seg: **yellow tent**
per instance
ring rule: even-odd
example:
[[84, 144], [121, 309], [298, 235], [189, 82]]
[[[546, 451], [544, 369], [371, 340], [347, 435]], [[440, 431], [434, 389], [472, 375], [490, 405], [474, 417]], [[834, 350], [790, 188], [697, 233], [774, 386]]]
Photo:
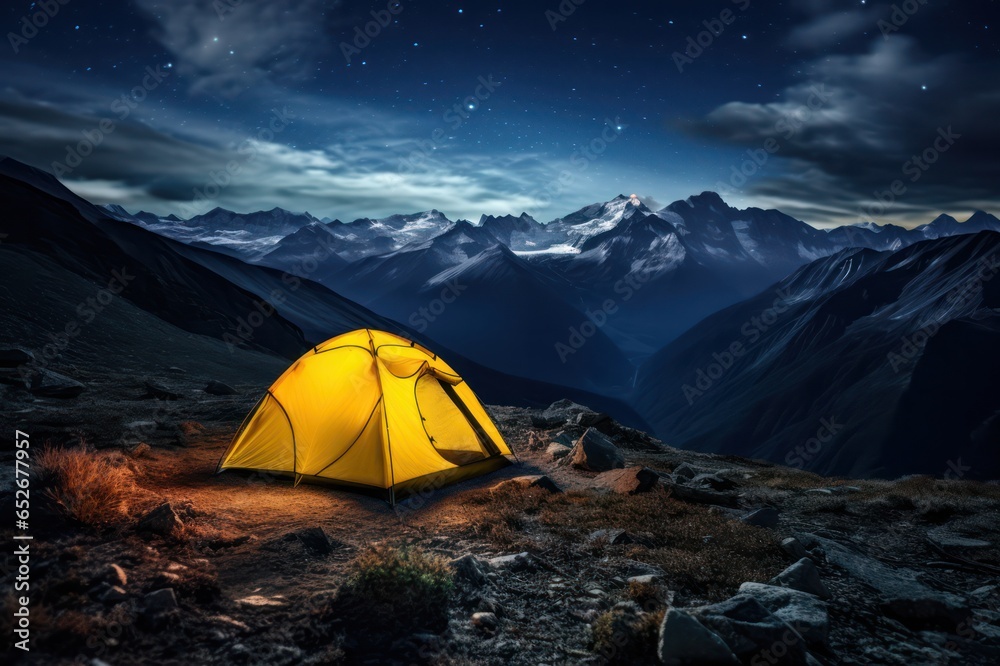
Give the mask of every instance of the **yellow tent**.
[[375, 491], [391, 500], [498, 469], [507, 464], [512, 453], [476, 395], [452, 368], [424, 347], [396, 335], [363, 328], [334, 338], [308, 351], [277, 379], [246, 419], [218, 465], [218, 472], [227, 469], [257, 470], [294, 476], [296, 483], [304, 479]]

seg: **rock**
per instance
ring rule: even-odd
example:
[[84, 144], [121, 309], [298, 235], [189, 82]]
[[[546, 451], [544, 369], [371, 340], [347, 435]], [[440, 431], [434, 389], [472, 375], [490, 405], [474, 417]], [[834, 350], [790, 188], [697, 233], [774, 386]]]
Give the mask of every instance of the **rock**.
[[44, 369], [34, 369], [25, 374], [25, 385], [28, 391], [34, 395], [41, 397], [64, 399], [69, 399], [77, 397], [86, 389], [85, 385], [64, 375]]
[[928, 540], [934, 544], [942, 548], [965, 549], [978, 549], [989, 548], [993, 545], [987, 541], [968, 537], [957, 534], [944, 527], [939, 527], [929, 531], [927, 535]]
[[828, 644], [829, 628], [829, 619], [826, 604], [818, 599], [815, 595], [786, 587], [748, 582], [741, 585], [739, 592], [753, 597], [769, 611], [793, 627], [811, 645], [821, 646]]
[[100, 601], [107, 604], [116, 604], [126, 601], [128, 597], [125, 589], [118, 585], [112, 586], [100, 595]]
[[659, 574], [646, 574], [644, 575], [632, 576], [627, 579], [626, 583], [633, 583], [639, 585], [646, 585], [655, 584], [663, 580], [663, 575]]
[[781, 547], [784, 552], [790, 556], [793, 560], [797, 561], [808, 556], [808, 552], [799, 540], [793, 537], [788, 537], [781, 542]]
[[491, 493], [503, 490], [514, 489], [528, 489], [537, 488], [552, 493], [559, 493], [563, 491], [547, 476], [543, 475], [527, 475], [501, 481], [490, 489]]
[[341, 545], [339, 542], [332, 542], [321, 527], [315, 526], [300, 529], [290, 533], [286, 537], [292, 537], [298, 540], [308, 550], [316, 555], [328, 555], [337, 547]]
[[711, 473], [706, 470], [690, 465], [689, 463], [683, 462], [675, 467], [672, 474], [679, 479], [692, 479], [700, 474]]
[[559, 431], [555, 436], [550, 439], [550, 443], [560, 444], [571, 449], [575, 443], [575, 439], [564, 431]]
[[584, 412], [590, 412], [591, 410], [568, 399], [563, 399], [553, 403], [545, 410], [540, 414], [535, 414], [531, 416], [532, 426], [540, 428], [554, 428], [567, 424], [574, 417], [578, 414]]
[[947, 631], [954, 631], [954, 628], [968, 621], [972, 614], [971, 609], [961, 598], [945, 593], [930, 594], [916, 593], [887, 597], [880, 603], [880, 608], [886, 615], [897, 619], [907, 626], [913, 628], [936, 628]]
[[127, 575], [122, 567], [117, 564], [112, 563], [107, 568], [104, 577], [104, 579], [108, 581], [113, 585], [123, 586], [127, 585], [128, 580]]
[[668, 492], [671, 497], [684, 502], [726, 507], [736, 507], [739, 503], [738, 497], [734, 494], [692, 487], [674, 482], [670, 475], [660, 474], [660, 483]]
[[667, 666], [737, 666], [739, 661], [726, 644], [719, 636], [700, 623], [685, 611], [670, 607], [665, 615], [659, 631], [658, 652], [659, 660]]
[[450, 561], [449, 566], [452, 570], [456, 579], [466, 583], [474, 587], [479, 587], [489, 583], [485, 573], [484, 566], [474, 554], [466, 554]]
[[606, 490], [617, 494], [632, 495], [649, 491], [659, 482], [659, 475], [654, 471], [646, 467], [636, 466], [631, 466], [621, 469], [614, 469], [602, 473], [593, 479], [593, 484], [596, 488]]
[[753, 511], [743, 516], [740, 520], [746, 524], [759, 527], [773, 529], [778, 526], [780, 513], [776, 509], [769, 507], [764, 507]]
[[962, 597], [933, 589], [919, 581], [920, 572], [902, 567], [892, 567], [855, 551], [835, 541], [811, 534], [800, 535], [804, 544], [814, 543], [825, 551], [827, 562], [844, 570], [876, 591], [879, 595], [880, 608], [888, 616], [898, 620], [912, 629], [939, 628], [946, 631], [952, 631], [970, 618], [972, 613], [968, 604]]
[[572, 451], [571, 447], [558, 443], [553, 442], [547, 447], [546, 452], [549, 456], [556, 460], [564, 458]]
[[720, 637], [737, 657], [748, 664], [753, 660], [790, 666], [804, 666], [809, 663], [804, 639], [790, 626], [777, 616], [766, 609], [759, 601], [749, 595], [741, 594], [713, 605], [690, 609], [690, 613], [701, 623]]
[[771, 585], [789, 588], [816, 596], [822, 599], [829, 599], [833, 597], [822, 581], [817, 568], [813, 561], [807, 557], [803, 557], [795, 563], [787, 568], [770, 581]]
[[627, 578], [649, 575], [663, 577], [666, 575], [664, 570], [659, 567], [642, 562], [631, 560], [624, 560], [625, 567], [623, 575]]
[[608, 529], [600, 529], [593, 532], [588, 536], [588, 542], [593, 543], [603, 542], [609, 545], [626, 545], [640, 542], [640, 539], [621, 529], [612, 528]]
[[211, 379], [203, 390], [206, 393], [219, 396], [237, 395], [238, 391], [232, 387], [222, 382], [212, 380]]
[[996, 594], [1000, 588], [996, 585], [985, 585], [973, 590], [969, 595], [981, 599], [985, 599]]
[[527, 552], [513, 554], [495, 557], [488, 560], [489, 565], [496, 569], [509, 569], [513, 571], [532, 570], [536, 568], [535, 562], [533, 556]]
[[585, 411], [577, 414], [571, 419], [571, 422], [582, 427], [601, 426], [611, 421], [610, 415], [600, 412]]
[[157, 383], [146, 380], [143, 385], [146, 391], [142, 398], [153, 398], [163, 400], [177, 400], [183, 398], [182, 395], [163, 386]]
[[624, 457], [621, 451], [603, 434], [592, 428], [588, 428], [576, 443], [570, 456], [572, 465], [578, 468], [596, 472], [602, 472], [625, 467]]
[[147, 613], [158, 614], [168, 612], [178, 608], [175, 592], [172, 588], [164, 588], [146, 594], [143, 598], [143, 610]]
[[17, 347], [12, 347], [10, 348], [0, 348], [0, 368], [16, 368], [23, 365], [32, 363], [36, 360], [32, 351]]
[[472, 615], [471, 620], [472, 625], [478, 629], [488, 634], [495, 634], [499, 626], [499, 621], [496, 615], [491, 612], [477, 612]]
[[139, 520], [138, 527], [139, 531], [144, 532], [149, 532], [163, 536], [167, 536], [184, 527], [183, 523], [169, 503], [164, 503], [150, 511]]
[[708, 487], [716, 491], [728, 491], [736, 488], [737, 484], [733, 481], [724, 478], [712, 473], [702, 473], [695, 476], [689, 480], [689, 485]]

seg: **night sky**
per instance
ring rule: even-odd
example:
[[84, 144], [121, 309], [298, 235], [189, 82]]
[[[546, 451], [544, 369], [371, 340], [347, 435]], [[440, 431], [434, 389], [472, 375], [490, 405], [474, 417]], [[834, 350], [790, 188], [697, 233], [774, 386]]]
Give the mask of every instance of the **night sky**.
[[[0, 67], [0, 152], [59, 174], [72, 189], [96, 202], [186, 216], [220, 206], [244, 212], [279, 207], [345, 220], [437, 208], [453, 219], [528, 211], [542, 222], [619, 194], [638, 193], [653, 208], [711, 188], [733, 205], [776, 207], [818, 226], [868, 219], [914, 225], [945, 211], [963, 219], [976, 208], [1000, 212], [998, 153], [1000, 146], [1000, 8], [996, 2], [897, 2], [864, 2], [718, 0], [703, 3], [582, 1], [536, 0], [403, 1], [388, 15], [386, 2], [238, 0], [143, 0], [125, 1], [50, 0], [46, 26], [28, 29], [21, 19], [43, 12], [47, 3], [5, 2]], [[897, 179], [901, 186], [883, 212], [870, 206], [876, 192], [888, 191]], [[701, 35], [701, 53], [689, 50], [679, 72], [677, 54], [706, 30], [705, 21], [721, 33]], [[355, 44], [356, 29], [367, 25], [374, 36]], [[384, 28], [373, 22], [372, 10], [392, 19]], [[732, 176], [739, 167], [755, 171], [743, 181]], [[933, 164], [911, 162], [929, 149]]]

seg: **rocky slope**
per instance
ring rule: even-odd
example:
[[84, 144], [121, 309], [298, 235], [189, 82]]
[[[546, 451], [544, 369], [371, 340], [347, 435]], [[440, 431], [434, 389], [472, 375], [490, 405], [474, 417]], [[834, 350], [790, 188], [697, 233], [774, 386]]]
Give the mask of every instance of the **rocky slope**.
[[[188, 436], [91, 454], [135, 475], [128, 512], [116, 525], [93, 529], [65, 520], [54, 506], [39, 504], [33, 578], [35, 663], [136, 664], [140, 663], [299, 664], [355, 663], [514, 664], [562, 663], [991, 664], [1000, 659], [1000, 592], [997, 586], [1000, 492], [996, 485], [914, 478], [878, 482], [831, 479], [756, 461], [677, 450], [565, 400], [542, 412], [498, 406], [490, 409], [520, 461], [498, 473], [441, 489], [431, 488], [394, 507], [373, 498], [256, 475], [212, 472], [253, 393], [205, 397], [189, 391], [177, 401], [177, 411], [158, 418]], [[337, 610], [358, 559], [375, 544], [416, 549], [447, 559], [453, 587], [444, 608], [426, 609], [426, 617], [367, 616], [361, 624]], [[91, 410], [113, 409], [94, 400]]]

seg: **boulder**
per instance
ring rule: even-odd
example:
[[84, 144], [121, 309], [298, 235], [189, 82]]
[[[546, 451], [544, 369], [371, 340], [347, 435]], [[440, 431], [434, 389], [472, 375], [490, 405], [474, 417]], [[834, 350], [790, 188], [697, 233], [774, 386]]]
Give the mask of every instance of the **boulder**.
[[752, 511], [739, 519], [745, 524], [764, 528], [773, 529], [778, 526], [780, 514], [778, 510], [770, 507], [765, 507]]
[[615, 528], [597, 529], [588, 536], [588, 541], [592, 543], [605, 542], [609, 545], [626, 545], [636, 543], [642, 543], [644, 540], [622, 529]]
[[84, 384], [64, 375], [44, 369], [35, 369], [27, 373], [25, 385], [28, 391], [36, 396], [63, 399], [70, 399], [79, 396], [86, 388]]
[[488, 633], [495, 633], [499, 626], [499, 621], [496, 615], [491, 612], [475, 612], [470, 619], [473, 626]]
[[572, 465], [578, 468], [596, 472], [603, 472], [614, 469], [625, 468], [625, 463], [623, 454], [613, 442], [594, 428], [588, 428], [576, 443], [570, 456]]
[[143, 608], [148, 611], [157, 612], [164, 612], [176, 609], [178, 605], [175, 592], [172, 588], [163, 588], [144, 595], [143, 600]]
[[210, 380], [203, 390], [206, 393], [219, 396], [237, 395], [238, 391], [232, 387], [220, 381]]
[[144, 532], [149, 532], [163, 536], [167, 536], [184, 527], [183, 523], [177, 514], [169, 503], [163, 503], [147, 513], [139, 520], [138, 527], [139, 531]]
[[16, 368], [23, 365], [33, 363], [35, 359], [33, 352], [19, 347], [12, 347], [10, 348], [0, 348], [0, 368]]
[[784, 666], [807, 666], [810, 658], [806, 649], [804, 638], [779, 617], [769, 611], [752, 596], [741, 594], [719, 603], [692, 609], [688, 611], [703, 625], [718, 635], [741, 661], [749, 664], [753, 660]]
[[143, 384], [146, 392], [142, 397], [148, 399], [171, 400], [177, 400], [183, 398], [182, 395], [158, 383], [146, 380]]
[[678, 480], [683, 479], [692, 479], [700, 474], [711, 473], [707, 470], [696, 467], [688, 463], [684, 462], [674, 467], [673, 474]]
[[531, 418], [533, 427], [544, 428], [553, 428], [561, 426], [571, 422], [577, 414], [585, 412], [592, 412], [588, 408], [567, 399], [563, 399], [552, 403], [549, 407], [539, 414], [533, 414]]
[[654, 471], [646, 467], [636, 466], [631, 466], [620, 469], [615, 469], [603, 472], [593, 479], [593, 484], [596, 488], [609, 491], [618, 494], [632, 495], [649, 491], [659, 482], [659, 475]]
[[829, 618], [826, 604], [814, 595], [794, 589], [758, 583], [747, 582], [741, 585], [738, 593], [751, 596], [769, 611], [794, 628], [810, 645], [823, 646], [828, 643], [829, 629]]
[[680, 501], [725, 507], [736, 507], [739, 503], [738, 497], [734, 494], [693, 487], [674, 482], [670, 475], [660, 474], [660, 482], [672, 497]]
[[783, 540], [780, 545], [783, 551], [795, 561], [808, 557], [808, 553], [806, 549], [799, 540], [794, 537], [788, 537]]
[[610, 423], [611, 418], [608, 414], [601, 412], [594, 412], [588, 411], [581, 412], [572, 417], [571, 422], [576, 425], [583, 427], [593, 427], [603, 426]]
[[490, 490], [491, 493], [503, 490], [518, 489], [524, 489], [524, 490], [537, 488], [552, 493], [559, 493], [563, 491], [547, 476], [543, 475], [527, 475], [513, 478], [502, 481], [493, 486]]
[[660, 627], [658, 645], [658, 656], [660, 661], [667, 666], [737, 666], [740, 662], [721, 638], [696, 620], [687, 612], [671, 607], [666, 613]]
[[823, 550], [829, 563], [842, 569], [878, 592], [880, 609], [888, 616], [898, 620], [908, 627], [918, 629], [937, 629], [952, 631], [970, 618], [973, 613], [967, 601], [960, 596], [930, 588], [919, 580], [920, 572], [902, 567], [892, 567], [832, 540], [812, 534], [804, 534], [798, 536], [807, 545], [814, 543]]
[[737, 485], [735, 482], [713, 473], [702, 473], [696, 475], [688, 481], [689, 485], [707, 487], [717, 491], [726, 491], [735, 489]]
[[832, 595], [821, 580], [818, 569], [812, 560], [807, 557], [803, 557], [795, 563], [787, 568], [770, 581], [771, 585], [781, 586], [814, 595], [822, 599], [831, 599]]
[[455, 578], [474, 587], [479, 587], [487, 584], [488, 580], [484, 570], [485, 566], [474, 554], [467, 554], [449, 561], [449, 566], [453, 572]]
[[958, 534], [945, 527], [939, 527], [929, 531], [927, 535], [928, 540], [932, 543], [943, 549], [984, 549], [993, 547], [991, 543], [984, 540]]
[[555, 460], [558, 460], [564, 458], [572, 451], [571, 447], [558, 443], [554, 442], [549, 444], [545, 453]]
[[530, 553], [526, 552], [494, 557], [487, 561], [493, 569], [507, 569], [514, 571], [532, 570], [536, 568], [535, 559]]

